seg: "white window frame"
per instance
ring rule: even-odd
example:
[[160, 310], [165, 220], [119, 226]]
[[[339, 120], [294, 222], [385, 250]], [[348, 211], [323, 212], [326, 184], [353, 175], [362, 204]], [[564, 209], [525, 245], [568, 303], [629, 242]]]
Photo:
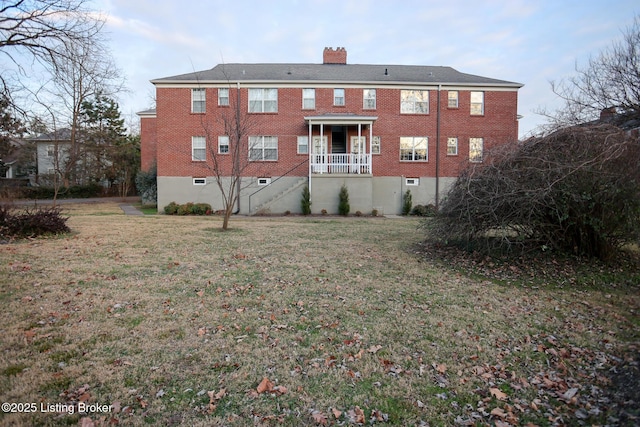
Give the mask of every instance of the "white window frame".
[[469, 138], [469, 161], [473, 163], [480, 163], [483, 161], [484, 143], [484, 138], [472, 137], [474, 138]]
[[376, 89], [363, 89], [363, 109], [368, 110], [375, 110], [376, 108]]
[[192, 136], [192, 161], [206, 161], [206, 137], [202, 136]]
[[458, 155], [458, 138], [456, 137], [448, 137], [447, 142], [447, 155], [449, 156], [453, 156]]
[[225, 135], [223, 135], [218, 137], [218, 153], [221, 154], [229, 154], [230, 147], [230, 143], [229, 136]]
[[55, 145], [48, 145], [47, 148], [47, 156], [52, 158], [55, 157]]
[[429, 114], [429, 90], [401, 90], [401, 114]]
[[480, 91], [470, 91], [470, 115], [484, 115], [484, 92]]
[[[350, 140], [350, 144], [351, 154], [366, 154], [366, 137], [364, 136], [351, 136]], [[360, 138], [359, 142], [358, 138]]]
[[206, 185], [206, 178], [193, 178], [193, 185]]
[[405, 181], [405, 185], [408, 186], [419, 186], [420, 180], [419, 178], [406, 178]]
[[458, 108], [459, 106], [459, 91], [455, 90], [457, 91], [448, 91], [448, 108]]
[[345, 89], [343, 88], [335, 88], [334, 91], [334, 106], [345, 106], [346, 104], [346, 98]]
[[249, 136], [249, 161], [278, 161], [278, 136]]
[[[415, 136], [411, 137], [400, 137], [400, 160], [410, 162], [428, 162], [428, 137], [424, 136], [421, 137]], [[424, 150], [424, 158], [419, 154], [419, 150]], [[408, 149], [409, 151], [409, 156], [406, 155]], [[426, 148], [420, 148], [423, 144]], [[403, 145], [408, 145], [408, 147], [403, 147]], [[403, 152], [405, 153], [403, 156]]]
[[218, 105], [221, 106], [228, 106], [230, 105], [229, 96], [229, 88], [219, 88], [218, 91]]
[[248, 112], [253, 113], [278, 113], [278, 88], [249, 88]]
[[315, 89], [311, 88], [302, 88], [302, 109], [307, 110], [315, 110], [316, 93]]
[[206, 89], [202, 88], [191, 88], [191, 112], [197, 114], [201, 114], [206, 113]]
[[326, 136], [322, 136], [322, 143], [321, 141], [321, 137], [319, 136], [313, 136], [312, 139], [313, 144], [312, 149], [313, 150], [312, 154], [328, 154], [328, 137]]
[[297, 154], [308, 154], [308, 136], [298, 136], [297, 139]]
[[372, 139], [371, 154], [373, 154], [377, 155], [381, 154], [381, 141], [380, 136], [373, 136]]

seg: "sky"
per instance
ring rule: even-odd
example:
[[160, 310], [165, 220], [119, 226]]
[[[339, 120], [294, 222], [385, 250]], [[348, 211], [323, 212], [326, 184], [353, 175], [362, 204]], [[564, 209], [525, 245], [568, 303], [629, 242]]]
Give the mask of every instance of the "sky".
[[525, 84], [519, 91], [518, 113], [523, 116], [519, 124], [521, 138], [531, 134], [547, 120], [535, 111], [558, 108], [561, 104], [551, 89], [551, 83], [576, 75], [576, 69], [618, 40], [640, 12], [638, 0], [449, 0], [445, 1], [413, 0], [94, 0], [89, 6], [104, 13], [111, 52], [126, 79], [127, 92], [118, 98], [122, 114], [135, 120], [135, 113], [153, 106], [154, 87], [149, 80], [213, 68], [219, 63], [321, 63], [324, 47], [344, 47], [347, 51], [347, 62], [353, 64], [423, 65], [450, 66], [461, 72]]

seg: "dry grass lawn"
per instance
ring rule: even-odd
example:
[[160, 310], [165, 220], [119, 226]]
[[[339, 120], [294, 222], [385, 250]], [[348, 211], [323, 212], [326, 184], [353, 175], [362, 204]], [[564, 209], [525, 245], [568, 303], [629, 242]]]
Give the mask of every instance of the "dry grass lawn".
[[[543, 425], [614, 424], [624, 409], [606, 402], [606, 390], [612, 383], [610, 369], [638, 354], [639, 331], [637, 285], [607, 287], [606, 282], [589, 290], [556, 287], [553, 283], [507, 285], [473, 277], [422, 256], [414, 247], [424, 236], [413, 219], [357, 218], [233, 218], [230, 232], [220, 232], [221, 219], [213, 217], [124, 216], [117, 204], [65, 205], [72, 234], [0, 245], [0, 351], [0, 392], [3, 402], [37, 404], [35, 413], [0, 413], [0, 425], [149, 425], [350, 425], [370, 423], [388, 425]], [[84, 414], [67, 414], [62, 409], [110, 404], [109, 413], [93, 406]]]

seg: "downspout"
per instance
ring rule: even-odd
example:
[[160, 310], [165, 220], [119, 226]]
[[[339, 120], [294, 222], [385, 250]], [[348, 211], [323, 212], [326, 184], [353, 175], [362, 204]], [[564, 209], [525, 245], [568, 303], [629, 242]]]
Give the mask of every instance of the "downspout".
[[437, 101], [436, 134], [436, 154], [435, 177], [435, 207], [436, 213], [439, 209], [439, 166], [440, 136], [441, 105], [440, 107], [441, 99], [441, 84], [439, 84], [438, 87]]
[[[232, 214], [237, 215], [240, 211], [241, 207], [240, 205], [241, 193], [240, 195], [241, 187], [241, 178], [239, 170], [239, 160], [238, 156], [240, 155], [239, 148], [238, 146], [238, 150], [236, 153], [236, 157], [234, 160], [237, 176], [236, 184], [237, 204], [237, 210]], [[240, 115], [241, 111], [240, 106], [240, 84], [241, 83], [237, 82], [237, 95], [236, 118], [236, 126], [239, 126]], [[240, 145], [239, 137], [237, 139], [236, 144]], [[235, 130], [238, 132], [238, 129]]]

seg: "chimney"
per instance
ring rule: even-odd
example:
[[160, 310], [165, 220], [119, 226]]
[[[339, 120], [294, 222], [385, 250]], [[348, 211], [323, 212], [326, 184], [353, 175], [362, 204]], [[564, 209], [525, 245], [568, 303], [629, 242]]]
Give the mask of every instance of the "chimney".
[[601, 110], [600, 115], [600, 120], [602, 121], [606, 121], [610, 119], [616, 115], [616, 108], [614, 107], [608, 107], [610, 108], [605, 108]]
[[333, 48], [325, 47], [323, 54], [323, 64], [347, 64], [347, 53], [345, 47], [339, 47], [334, 50]]

